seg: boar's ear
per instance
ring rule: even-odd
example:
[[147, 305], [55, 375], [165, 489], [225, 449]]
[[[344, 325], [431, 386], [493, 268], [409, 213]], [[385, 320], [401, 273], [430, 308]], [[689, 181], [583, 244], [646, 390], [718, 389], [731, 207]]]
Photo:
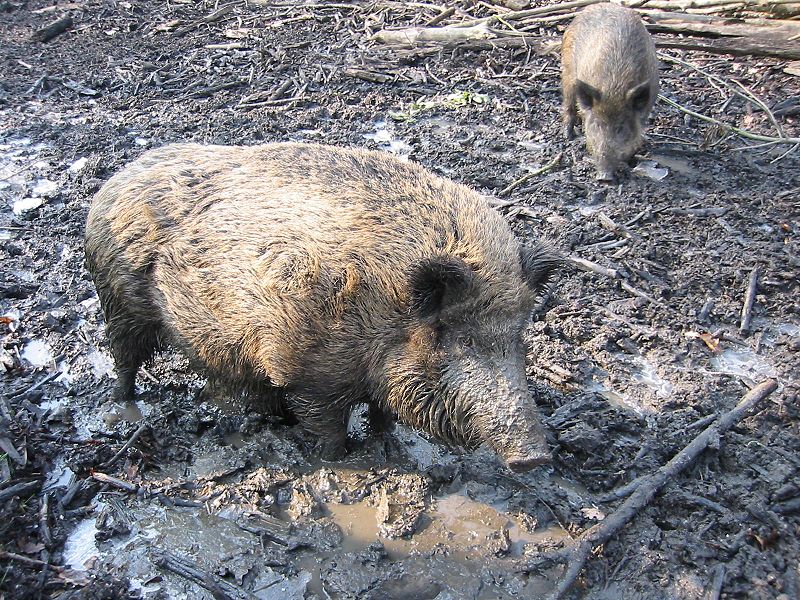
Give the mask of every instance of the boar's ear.
[[649, 103], [651, 93], [650, 88], [651, 84], [650, 81], [646, 81], [628, 90], [627, 94], [627, 98], [630, 105], [635, 111], [643, 111]]
[[552, 247], [544, 243], [540, 243], [531, 246], [525, 245], [520, 245], [520, 260], [523, 276], [529, 288], [536, 294], [543, 292], [552, 279], [556, 271], [565, 264], [563, 257]]
[[584, 109], [590, 109], [602, 100], [602, 93], [596, 88], [587, 83], [582, 80], [576, 80], [576, 90], [578, 101]]
[[451, 256], [438, 256], [424, 259], [412, 268], [409, 278], [411, 303], [410, 307], [413, 312], [422, 318], [436, 320], [442, 308], [467, 292], [473, 283], [473, 272], [462, 260]]

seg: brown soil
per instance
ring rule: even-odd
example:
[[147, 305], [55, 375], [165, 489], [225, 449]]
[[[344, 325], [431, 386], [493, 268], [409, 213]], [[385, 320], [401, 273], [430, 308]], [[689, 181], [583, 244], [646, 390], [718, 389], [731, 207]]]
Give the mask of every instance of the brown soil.
[[[676, 479], [614, 539], [596, 551], [571, 594], [576, 598], [798, 598], [800, 591], [800, 442], [798, 418], [800, 163], [786, 145], [745, 149], [744, 142], [658, 102], [641, 159], [668, 170], [661, 181], [635, 171], [610, 188], [598, 184], [580, 139], [567, 144], [560, 135], [558, 58], [517, 49], [397, 53], [368, 41], [381, 26], [422, 24], [439, 12], [432, 5], [317, 3], [302, 7], [263, 2], [82, 2], [51, 10], [46, 2], [0, 1], [2, 49], [0, 77], [0, 366], [0, 597], [168, 598], [538, 598], [551, 590], [563, 567], [530, 570], [541, 553], [563, 545], [615, 509], [621, 500], [600, 501], [607, 492], [657, 468], [693, 439], [715, 415], [732, 407], [754, 382], [776, 377], [780, 389]], [[203, 382], [178, 355], [164, 354], [141, 376], [138, 407], [117, 407], [110, 402], [113, 373], [94, 289], [83, 267], [81, 234], [90, 197], [117, 169], [149, 148], [176, 140], [245, 145], [282, 139], [384, 148], [491, 195], [562, 154], [555, 167], [518, 185], [499, 207], [521, 237], [547, 237], [569, 254], [617, 270], [619, 279], [572, 269], [564, 273], [546, 312], [530, 326], [530, 384], [544, 415], [556, 464], [522, 476], [510, 475], [489, 451], [453, 454], [402, 426], [383, 437], [364, 437], [355, 421], [356, 450], [342, 463], [320, 464], [304, 432], [247, 408], [198, 398]], [[722, 78], [735, 78], [763, 98], [789, 136], [800, 136], [796, 102], [800, 87], [779, 60], [673, 53]], [[662, 63], [662, 91], [680, 104], [762, 134], [775, 133], [766, 114], [686, 67]], [[738, 332], [745, 290], [754, 267], [760, 271], [751, 328]], [[68, 13], [74, 26], [48, 42], [31, 41], [32, 32]], [[107, 464], [143, 423], [139, 437], [113, 464]], [[380, 84], [351, 76], [357, 69], [380, 75]], [[458, 3], [465, 11], [481, 17], [482, 3]], [[556, 26], [541, 30], [557, 39]]]

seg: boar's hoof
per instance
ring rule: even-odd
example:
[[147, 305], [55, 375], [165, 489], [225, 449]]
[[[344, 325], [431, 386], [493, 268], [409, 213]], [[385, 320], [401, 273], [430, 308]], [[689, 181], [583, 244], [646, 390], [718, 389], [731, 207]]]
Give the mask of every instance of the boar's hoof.
[[552, 460], [549, 454], [550, 453], [542, 452], [524, 456], [508, 458], [506, 462], [509, 469], [514, 472], [522, 472], [530, 470], [538, 466], [549, 464]]

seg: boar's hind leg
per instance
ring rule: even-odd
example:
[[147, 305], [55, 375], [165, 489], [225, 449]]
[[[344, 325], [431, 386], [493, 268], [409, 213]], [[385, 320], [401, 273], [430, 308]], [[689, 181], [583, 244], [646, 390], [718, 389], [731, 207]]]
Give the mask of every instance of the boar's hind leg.
[[151, 358], [158, 347], [159, 331], [158, 323], [144, 323], [120, 310], [108, 319], [107, 331], [110, 343], [111, 351], [115, 361], [118, 378], [114, 394], [114, 400], [119, 403], [129, 403], [135, 401], [135, 380], [136, 374], [141, 365]]

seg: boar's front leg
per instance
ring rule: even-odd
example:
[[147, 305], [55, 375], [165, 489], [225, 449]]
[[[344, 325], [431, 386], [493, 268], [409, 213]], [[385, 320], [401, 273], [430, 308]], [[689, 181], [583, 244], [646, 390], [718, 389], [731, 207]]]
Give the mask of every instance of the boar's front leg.
[[302, 392], [291, 396], [289, 404], [291, 410], [304, 428], [318, 438], [317, 447], [323, 460], [334, 461], [342, 459], [346, 453], [347, 427], [352, 407], [357, 403], [344, 400], [342, 396], [334, 395], [321, 395]]
[[375, 402], [371, 402], [368, 404], [369, 426], [373, 434], [380, 434], [390, 430], [394, 422], [393, 415]]

